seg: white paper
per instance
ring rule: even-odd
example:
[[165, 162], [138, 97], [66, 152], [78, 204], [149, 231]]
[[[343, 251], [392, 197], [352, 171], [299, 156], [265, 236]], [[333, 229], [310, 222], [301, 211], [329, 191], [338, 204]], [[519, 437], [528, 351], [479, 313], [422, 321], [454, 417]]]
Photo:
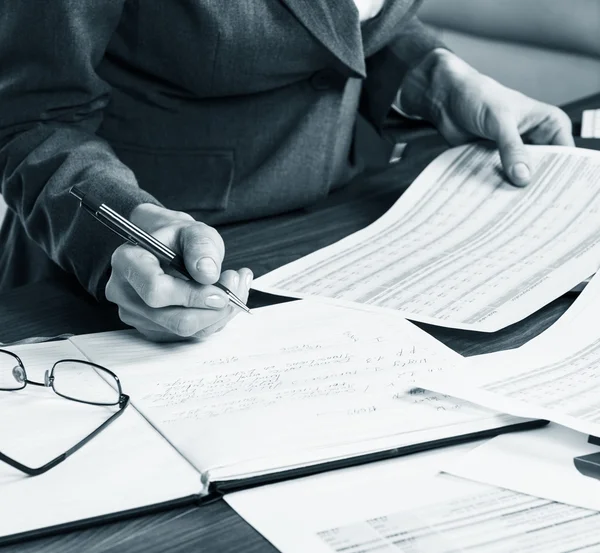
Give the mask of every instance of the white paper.
[[[30, 477], [0, 461], [0, 540], [6, 536], [145, 506], [198, 494], [202, 488], [200, 476], [130, 405], [120, 417], [87, 444], [53, 469], [39, 476]], [[18, 392], [0, 392], [0, 451], [23, 463], [39, 467], [69, 449], [101, 424], [113, 413], [115, 409], [80, 404], [61, 398], [48, 389], [29, 386]], [[21, 357], [31, 380], [43, 382], [44, 371], [61, 358], [82, 359], [80, 352], [68, 341], [9, 348]], [[97, 376], [100, 386], [108, 385]]]
[[258, 290], [295, 297], [318, 297], [323, 301], [360, 303], [374, 309], [396, 309], [409, 319], [455, 328], [492, 332], [519, 321], [569, 290], [594, 273], [600, 264], [600, 187], [600, 154], [594, 151], [553, 146], [527, 146], [534, 166], [532, 182], [527, 188], [516, 188], [503, 179], [498, 153], [477, 145], [451, 149], [431, 163], [386, 214], [370, 226], [330, 246], [276, 270], [256, 280], [252, 286]]
[[583, 475], [576, 469], [573, 459], [578, 456], [600, 452], [600, 447], [588, 443], [588, 435], [579, 433], [557, 425], [551, 425], [545, 428], [525, 432], [506, 434], [490, 440], [444, 466], [444, 471], [455, 475], [519, 492], [585, 508], [600, 511], [600, 481]]
[[568, 551], [597, 551], [600, 544], [600, 514], [595, 512], [445, 475], [433, 476], [442, 464], [447, 463], [456, 452], [441, 451], [423, 456], [419, 455], [371, 465], [244, 491], [226, 496], [226, 501], [250, 524], [283, 553], [373, 553], [412, 553], [505, 553], [509, 552], [546, 553], [564, 553]]
[[600, 436], [600, 275], [596, 275], [569, 310], [549, 329], [520, 348], [472, 358], [461, 369], [445, 374], [442, 370], [436, 377], [422, 376], [419, 385], [491, 408], [516, 415], [547, 419], [583, 433]]
[[600, 109], [592, 109], [590, 110], [584, 110], [582, 115], [581, 136], [583, 138], [600, 138]]
[[238, 478], [398, 447], [502, 426], [519, 421], [466, 403], [413, 388], [416, 374], [449, 370], [462, 362], [463, 358], [396, 314], [373, 313], [304, 300], [255, 310], [252, 317], [237, 317], [227, 329], [203, 342], [164, 345], [150, 343], [132, 333], [117, 332], [72, 339], [94, 361], [116, 367], [122, 382], [145, 417], [198, 469], [209, 473], [212, 481]]

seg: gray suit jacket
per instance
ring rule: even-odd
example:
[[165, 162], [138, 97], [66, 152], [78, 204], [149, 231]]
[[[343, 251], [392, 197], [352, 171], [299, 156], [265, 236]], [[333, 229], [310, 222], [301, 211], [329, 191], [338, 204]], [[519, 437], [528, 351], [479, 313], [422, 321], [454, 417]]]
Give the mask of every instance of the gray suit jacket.
[[407, 69], [440, 43], [426, 33], [414, 15], [419, 0], [388, 0], [380, 15], [361, 25], [353, 0], [2, 0], [0, 31], [0, 189], [10, 209], [0, 233], [0, 289], [22, 284], [62, 271], [72, 272], [89, 292], [102, 299], [112, 253], [120, 242], [80, 209], [68, 192], [72, 185], [95, 192], [126, 217], [139, 202], [158, 202], [172, 209], [183, 210], [212, 225], [270, 215], [312, 204], [362, 169], [352, 148], [357, 119], [379, 129]]

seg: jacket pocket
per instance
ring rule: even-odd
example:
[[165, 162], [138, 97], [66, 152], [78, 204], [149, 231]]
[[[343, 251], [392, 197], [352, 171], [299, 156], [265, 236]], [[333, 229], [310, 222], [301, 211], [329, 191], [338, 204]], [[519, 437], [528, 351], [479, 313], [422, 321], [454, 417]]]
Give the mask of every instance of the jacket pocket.
[[112, 144], [119, 159], [133, 171], [140, 187], [154, 196], [167, 208], [183, 211], [221, 211], [227, 208], [228, 200], [234, 177], [234, 154], [232, 150], [210, 149], [152, 149]]

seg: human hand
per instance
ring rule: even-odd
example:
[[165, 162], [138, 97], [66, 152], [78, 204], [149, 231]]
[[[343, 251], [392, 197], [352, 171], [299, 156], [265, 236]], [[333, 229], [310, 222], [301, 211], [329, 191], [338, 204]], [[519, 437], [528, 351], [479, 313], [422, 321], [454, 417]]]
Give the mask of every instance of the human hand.
[[451, 145], [464, 144], [478, 138], [489, 139], [497, 143], [504, 170], [510, 180], [518, 187], [529, 184], [533, 167], [523, 140], [535, 144], [574, 146], [571, 123], [567, 115], [557, 107], [537, 101], [503, 85], [479, 72], [451, 52], [443, 49], [436, 49], [406, 75], [402, 88], [402, 109], [412, 115], [417, 115], [432, 122]]
[[186, 267], [194, 280], [185, 280], [163, 267], [155, 256], [139, 247], [126, 244], [116, 249], [112, 257], [112, 272], [105, 291], [106, 298], [118, 306], [120, 319], [153, 341], [172, 341], [190, 338], [202, 338], [220, 330], [236, 315], [240, 309], [229, 303], [228, 295], [213, 284], [219, 281], [246, 303], [253, 276], [248, 268], [220, 273], [224, 253], [223, 240], [215, 229], [196, 221], [189, 215], [149, 204], [142, 204], [134, 209], [131, 215], [132, 222], [147, 231], [183, 257]]

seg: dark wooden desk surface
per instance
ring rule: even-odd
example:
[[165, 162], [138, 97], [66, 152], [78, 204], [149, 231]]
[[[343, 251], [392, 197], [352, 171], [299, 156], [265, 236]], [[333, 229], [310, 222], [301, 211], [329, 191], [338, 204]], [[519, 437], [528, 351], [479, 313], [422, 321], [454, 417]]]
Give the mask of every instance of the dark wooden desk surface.
[[[249, 266], [258, 276], [331, 243], [369, 224], [385, 212], [414, 178], [446, 146], [433, 132], [412, 129], [401, 133], [414, 139], [405, 154], [405, 160], [381, 174], [353, 184], [310, 209], [244, 225], [234, 225], [220, 229], [228, 250], [225, 265], [229, 267]], [[205, 506], [181, 508], [23, 542], [2, 547], [0, 551], [64, 553], [84, 551], [91, 553], [126, 551], [132, 553], [192, 552], [219, 553], [276, 553], [275, 549], [221, 500]], [[0, 341], [10, 342], [31, 336], [50, 336], [65, 333], [86, 333], [121, 328], [120, 323], [111, 307], [99, 306], [71, 285], [45, 282], [16, 289], [0, 296]], [[468, 355], [517, 347], [542, 331], [555, 321], [574, 300], [571, 295], [556, 300], [526, 320], [494, 334], [475, 333], [438, 328], [425, 325], [420, 326], [460, 353]], [[582, 108], [600, 107], [600, 94], [565, 107], [575, 123], [580, 121]], [[269, 302], [270, 298], [258, 293], [251, 296], [251, 304], [257, 306]]]

